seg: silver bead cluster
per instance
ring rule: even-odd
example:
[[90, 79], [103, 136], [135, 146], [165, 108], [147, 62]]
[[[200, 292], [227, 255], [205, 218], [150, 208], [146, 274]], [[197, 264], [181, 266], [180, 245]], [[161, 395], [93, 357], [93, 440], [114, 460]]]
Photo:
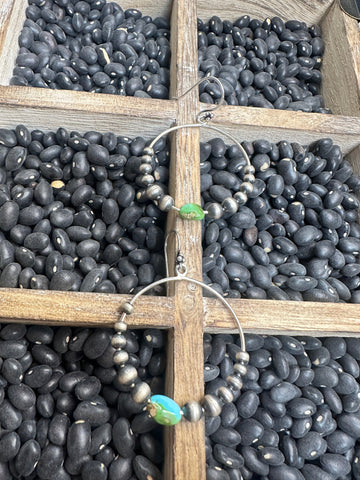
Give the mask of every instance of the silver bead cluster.
[[239, 207], [245, 205], [248, 199], [248, 195], [252, 192], [254, 188], [255, 176], [255, 167], [252, 165], [245, 165], [242, 170], [244, 174], [243, 177], [243, 183], [239, 186], [239, 191], [235, 193], [233, 197], [228, 197], [223, 200], [221, 204], [216, 202], [210, 203], [205, 206], [207, 214], [210, 218], [215, 219], [219, 219], [225, 214], [233, 214], [237, 212]]
[[[138, 184], [146, 188], [145, 194], [148, 199], [153, 201], [162, 211], [167, 212], [173, 209], [177, 210], [174, 205], [174, 199], [169, 195], [165, 195], [162, 187], [155, 183], [155, 179], [152, 173], [153, 169], [152, 164], [155, 160], [155, 154], [153, 148], [149, 147], [145, 147], [144, 154], [141, 158], [141, 163], [139, 167], [140, 174], [136, 180]], [[248, 199], [248, 195], [253, 191], [255, 179], [255, 167], [250, 164], [243, 167], [243, 183], [239, 186], [239, 191], [235, 193], [233, 197], [228, 197], [223, 200], [221, 204], [215, 202], [207, 204], [205, 212], [211, 219], [219, 219], [225, 214], [233, 214], [237, 212], [238, 208], [246, 203]]]
[[[149, 385], [145, 382], [139, 379], [137, 370], [134, 366], [127, 364], [129, 357], [129, 353], [125, 350], [126, 344], [126, 338], [124, 334], [127, 330], [127, 325], [122, 317], [119, 321], [115, 323], [114, 328], [116, 333], [111, 337], [111, 344], [115, 351], [113, 355], [114, 364], [119, 367], [117, 379], [120, 385], [130, 388], [132, 397], [135, 403], [141, 404], [145, 404], [151, 396], [151, 390]], [[126, 314], [131, 314], [134, 307], [130, 302], [127, 302], [122, 305], [122, 312]]]
[[205, 395], [202, 404], [194, 401], [187, 403], [182, 409], [184, 416], [189, 422], [197, 422], [201, 417], [203, 415], [214, 417], [220, 415], [224, 404], [232, 402], [234, 399], [234, 394], [242, 388], [242, 377], [246, 375], [247, 371], [247, 365], [249, 361], [249, 354], [245, 351], [242, 350], [237, 353], [236, 358], [237, 361], [234, 365], [234, 373], [230, 375], [226, 378], [227, 386], [223, 386], [219, 388], [217, 395], [209, 394]]
[[[249, 355], [245, 350], [240, 350], [236, 355], [236, 360], [233, 373], [226, 378], [227, 386], [223, 386], [219, 388], [217, 395], [207, 394], [201, 403], [194, 401], [190, 401], [182, 407], [182, 415], [190, 422], [196, 422], [200, 420], [203, 415], [215, 417], [220, 415], [224, 404], [232, 402], [237, 391], [241, 390], [242, 386], [242, 377], [246, 375], [249, 359]], [[149, 385], [138, 378], [138, 370], [132, 365], [128, 364], [129, 357], [128, 353], [125, 349], [126, 345], [126, 338], [124, 334], [127, 330], [127, 325], [124, 320], [126, 315], [132, 313], [134, 306], [129, 302], [122, 304], [122, 317], [114, 326], [116, 332], [111, 339], [111, 344], [115, 351], [113, 357], [114, 363], [119, 367], [117, 379], [120, 385], [130, 389], [132, 397], [135, 403], [144, 404], [150, 399], [152, 393]]]
[[155, 163], [155, 153], [152, 147], [145, 147], [144, 154], [141, 158], [141, 163], [139, 167], [139, 171], [141, 175], [136, 178], [136, 183], [142, 187], [146, 188], [145, 193], [146, 197], [150, 200], [154, 201], [161, 211], [167, 212], [171, 210], [174, 206], [174, 199], [169, 195], [165, 195], [163, 188], [159, 185], [155, 183], [155, 178], [153, 174], [153, 166]]

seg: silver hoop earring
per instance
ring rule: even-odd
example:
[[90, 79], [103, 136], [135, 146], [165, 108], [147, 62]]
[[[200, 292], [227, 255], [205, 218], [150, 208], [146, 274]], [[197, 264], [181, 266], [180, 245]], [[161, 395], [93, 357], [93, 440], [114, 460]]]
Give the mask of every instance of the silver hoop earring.
[[[164, 247], [166, 263], [166, 270], [168, 275], [167, 244], [168, 237], [172, 233], [176, 234], [178, 245], [175, 270], [175, 276], [163, 278], [143, 288], [128, 302], [124, 303], [121, 307], [121, 317], [114, 327], [116, 332], [112, 338], [111, 343], [115, 350], [113, 358], [115, 364], [119, 367], [118, 380], [120, 384], [131, 388], [131, 394], [134, 402], [147, 408], [149, 413], [155, 421], [163, 425], [175, 425], [184, 417], [191, 422], [197, 422], [203, 415], [210, 416], [216, 416], [220, 415], [224, 404], [233, 401], [235, 395], [242, 387], [242, 377], [246, 374], [249, 355], [246, 351], [245, 338], [240, 321], [230, 304], [215, 290], [202, 282], [187, 276], [185, 259], [180, 250], [180, 239], [177, 232], [171, 231], [166, 238]], [[136, 300], [152, 288], [159, 285], [181, 281], [185, 281], [199, 286], [215, 295], [231, 313], [239, 330], [240, 342], [240, 350], [237, 354], [233, 373], [226, 378], [227, 385], [219, 388], [217, 395], [206, 394], [201, 403], [194, 401], [190, 401], [181, 407], [172, 399], [164, 395], [152, 395], [150, 387], [147, 383], [139, 379], [137, 369], [128, 363], [129, 356], [126, 350], [126, 338], [123, 333], [127, 330], [126, 316], [133, 313]]]
[[[208, 124], [214, 115], [214, 111], [223, 103], [224, 97], [224, 91], [221, 83], [217, 78], [208, 76], [202, 79], [181, 96], [180, 98], [185, 95], [194, 88], [205, 81], [215, 81], [220, 87], [222, 94], [219, 104], [210, 109], [202, 110], [198, 115], [198, 123], [181, 125], [168, 128], [159, 134], [144, 150], [144, 154], [141, 158], [141, 163], [139, 167], [139, 175], [136, 182], [144, 188], [145, 196], [156, 203], [160, 210], [167, 212], [172, 210], [177, 212], [182, 219], [191, 220], [202, 220], [206, 214], [213, 219], [218, 219], [227, 213], [231, 214], [236, 213], [239, 207], [245, 205], [248, 199], [248, 195], [253, 191], [255, 179], [255, 170], [245, 150], [240, 143], [230, 134], [217, 127]], [[232, 197], [227, 197], [220, 203], [213, 202], [206, 205], [204, 210], [200, 205], [193, 203], [187, 203], [179, 208], [175, 206], [175, 200], [169, 195], [165, 195], [163, 188], [155, 183], [155, 179], [152, 174], [156, 163], [156, 158], [154, 146], [158, 140], [169, 133], [185, 128], [198, 128], [200, 127], [215, 131], [228, 138], [238, 147], [245, 159], [245, 164], [242, 169], [243, 181], [238, 190]]]

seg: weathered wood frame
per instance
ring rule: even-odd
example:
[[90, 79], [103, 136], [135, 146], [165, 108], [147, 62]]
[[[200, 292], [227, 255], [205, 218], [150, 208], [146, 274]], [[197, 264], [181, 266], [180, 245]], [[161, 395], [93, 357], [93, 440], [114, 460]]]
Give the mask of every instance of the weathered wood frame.
[[[171, 16], [171, 98], [177, 98], [197, 81], [197, 41], [196, 16], [206, 20], [213, 15], [233, 19], [245, 13], [257, 18], [279, 16], [286, 19], [295, 18], [322, 25], [326, 48], [323, 69], [323, 92], [327, 105], [334, 110], [335, 116], [237, 107], [223, 107], [216, 112], [214, 123], [241, 140], [246, 139], [266, 138], [273, 141], [289, 140], [307, 144], [323, 137], [331, 137], [339, 144], [354, 166], [355, 171], [359, 172], [360, 119], [359, 100], [359, 39], [357, 23], [342, 13], [335, 0], [273, 0], [269, 2], [224, 0], [220, 3], [210, 0], [180, 0], [156, 2], [149, 0], [119, 0], [123, 7], [140, 8], [146, 14]], [[140, 131], [145, 138], [152, 138], [169, 126], [194, 122], [201, 107], [195, 90], [178, 100], [165, 101], [118, 97], [77, 92], [55, 91], [8, 86], [17, 51], [17, 40], [24, 18], [25, 0], [2, 0], [0, 7], [0, 127], [13, 127], [22, 122], [30, 128], [55, 129], [60, 126], [75, 130], [112, 131], [135, 137]], [[203, 332], [236, 331], [231, 316], [217, 300], [206, 298], [196, 286], [182, 282], [170, 289], [167, 297], [148, 297], [139, 299], [134, 314], [129, 317], [129, 324], [135, 328], [152, 326], [169, 330], [167, 378], [167, 392], [181, 404], [191, 399], [201, 399], [203, 392], [203, 367], [202, 344]], [[5, 322], [40, 323], [54, 325], [112, 326], [119, 315], [119, 306], [129, 297], [121, 295], [70, 293], [0, 289], [0, 321]], [[347, 336], [360, 334], [360, 306], [348, 304], [327, 304], [245, 300], [229, 300], [245, 329], [256, 332]], [[169, 480], [205, 480], [204, 422], [193, 424], [183, 421], [174, 428], [166, 429], [166, 455], [164, 479]], [[170, 190], [178, 206], [190, 201], [199, 202], [199, 130], [178, 130], [171, 138]], [[201, 223], [186, 222], [170, 214], [167, 229], [179, 231], [190, 277], [201, 279]]]

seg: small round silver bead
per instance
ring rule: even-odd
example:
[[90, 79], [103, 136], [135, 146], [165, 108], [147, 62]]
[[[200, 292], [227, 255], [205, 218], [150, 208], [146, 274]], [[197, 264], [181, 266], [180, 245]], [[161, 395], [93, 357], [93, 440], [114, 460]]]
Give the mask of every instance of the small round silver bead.
[[244, 182], [240, 185], [239, 189], [240, 191], [245, 193], [248, 194], [253, 192], [254, 188], [253, 184], [249, 182]]
[[222, 216], [224, 212], [223, 213], [223, 209], [220, 204], [216, 203], [210, 203], [206, 208], [208, 216], [213, 219], [220, 219]]
[[121, 321], [115, 323], [114, 328], [117, 332], [126, 332], [128, 327], [126, 323]]
[[150, 174], [152, 171], [153, 170], [150, 164], [146, 163], [142, 163], [139, 167], [139, 171], [140, 173], [145, 175], [146, 174]]
[[236, 375], [229, 375], [226, 379], [227, 383], [232, 387], [238, 390], [242, 389], [243, 383], [241, 379], [241, 378]]
[[245, 165], [243, 168], [244, 175], [245, 174], [254, 174], [255, 172], [255, 167], [252, 165]]
[[141, 381], [137, 383], [136, 383], [131, 393], [132, 397], [134, 401], [135, 402], [139, 404], [145, 403], [151, 395], [151, 391], [150, 386], [145, 382]]
[[130, 315], [133, 311], [134, 310], [134, 306], [129, 302], [125, 302], [121, 307], [121, 311], [125, 313]]
[[182, 410], [185, 418], [190, 422], [196, 422], [200, 420], [204, 413], [202, 407], [199, 402], [194, 401], [190, 401], [183, 406]]
[[126, 338], [120, 333], [116, 333], [118, 334], [113, 335], [111, 339], [111, 345], [116, 349], [120, 349], [126, 346]]
[[146, 195], [148, 199], [152, 200], [156, 200], [162, 197], [164, 193], [162, 187], [161, 187], [158, 185], [152, 185], [146, 189]]
[[250, 357], [249, 353], [245, 351], [241, 350], [236, 353], [235, 357], [237, 361], [242, 363], [246, 365], [249, 363]]
[[237, 212], [238, 208], [238, 204], [236, 200], [235, 199], [231, 197], [228, 197], [223, 200], [221, 205], [225, 212], [233, 214]]
[[118, 376], [118, 380], [121, 385], [125, 385], [127, 386], [131, 385], [135, 382], [138, 377], [138, 373], [136, 368], [134, 366], [130, 365], [125, 365], [119, 369]]
[[148, 155], [143, 155], [141, 158], [141, 163], [147, 164], [151, 164], [153, 160], [152, 156]]
[[252, 174], [245, 174], [243, 180], [244, 178], [244, 182], [247, 182], [254, 183], [256, 179], [254, 175]]
[[158, 206], [161, 211], [170, 211], [174, 205], [174, 199], [169, 195], [164, 195], [158, 202]]
[[208, 394], [204, 397], [202, 406], [203, 406], [205, 413], [205, 415], [213, 417], [219, 416], [221, 414], [222, 408], [221, 400], [217, 397], [216, 396], [211, 394]]
[[148, 146], [146, 147], [145, 147], [143, 151], [144, 153], [144, 154], [152, 156], [153, 154], [154, 156], [154, 149], [152, 147]]
[[239, 206], [245, 205], [248, 199], [247, 195], [245, 192], [239, 191], [234, 194], [234, 197]]
[[122, 365], [126, 363], [128, 361], [129, 357], [128, 353], [124, 350], [116, 350], [113, 356], [113, 360], [116, 365]]
[[140, 177], [140, 180], [143, 185], [147, 186], [152, 185], [155, 181], [154, 177], [152, 175], [148, 174]]
[[234, 366], [234, 372], [238, 374], [238, 375], [245, 376], [247, 372], [247, 366], [242, 363], [235, 363]]
[[223, 386], [218, 389], [218, 394], [221, 399], [226, 403], [229, 403], [233, 401], [234, 397], [233, 393], [232, 392], [228, 387], [224, 386]]

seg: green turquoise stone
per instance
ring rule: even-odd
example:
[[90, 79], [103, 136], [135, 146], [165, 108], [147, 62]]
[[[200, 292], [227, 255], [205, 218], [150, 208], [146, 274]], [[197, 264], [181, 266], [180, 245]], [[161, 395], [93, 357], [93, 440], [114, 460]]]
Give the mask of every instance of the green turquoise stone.
[[178, 423], [181, 419], [181, 409], [177, 403], [169, 397], [162, 395], [153, 395], [150, 400], [148, 407], [147, 407], [150, 414], [154, 419], [158, 423], [164, 425], [174, 425]]
[[200, 207], [202, 206], [193, 203], [189, 203], [184, 205], [180, 208], [179, 214], [181, 218], [188, 220], [201, 220], [205, 217], [204, 210]]

